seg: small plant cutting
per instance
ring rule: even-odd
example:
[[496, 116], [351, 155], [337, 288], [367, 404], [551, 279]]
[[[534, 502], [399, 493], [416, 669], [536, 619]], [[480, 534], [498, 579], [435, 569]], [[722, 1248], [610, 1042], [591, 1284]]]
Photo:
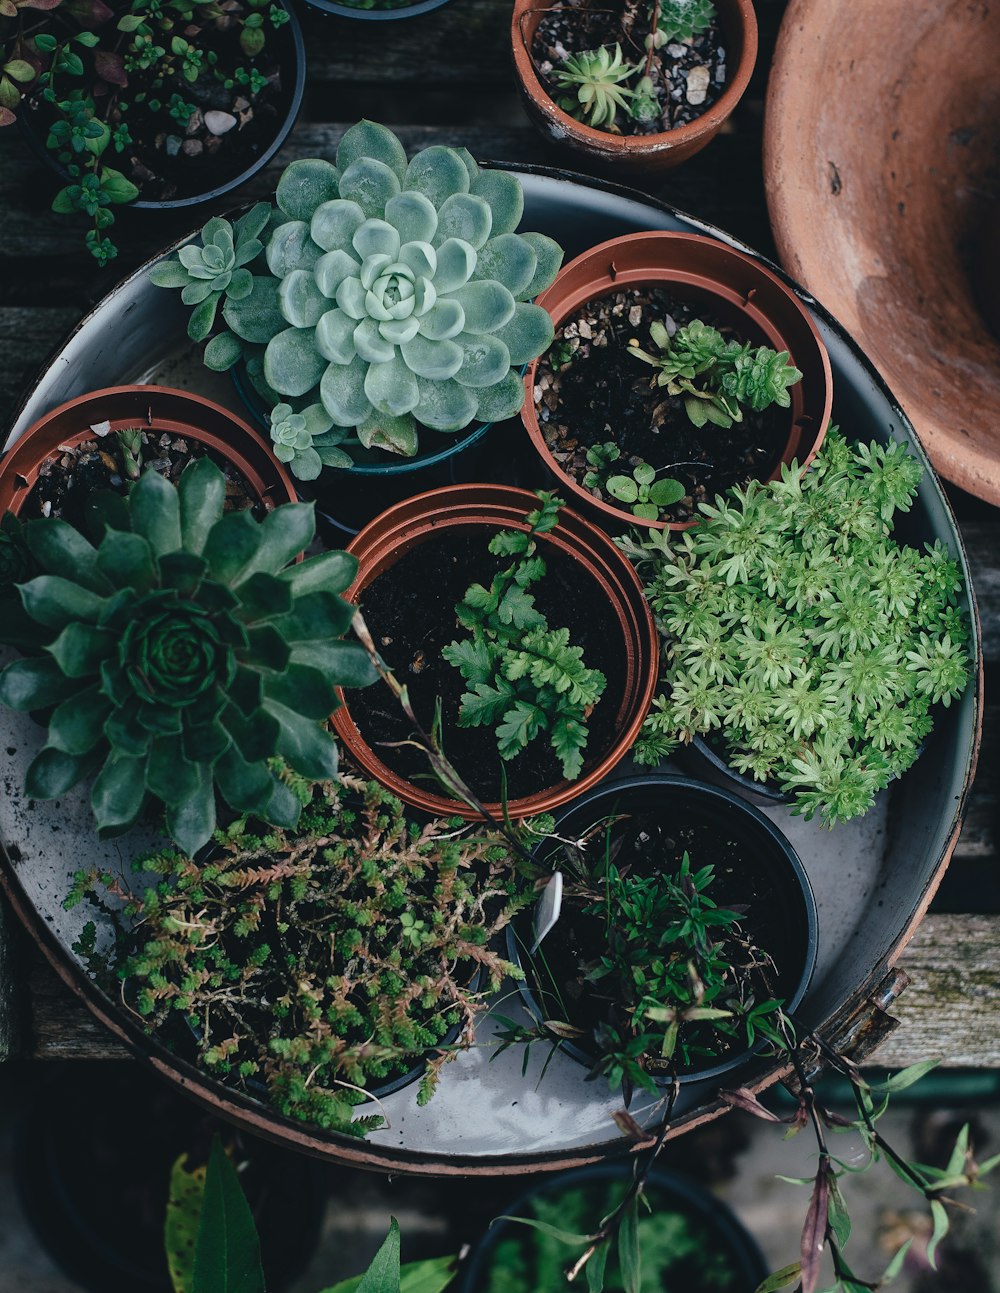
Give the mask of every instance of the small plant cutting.
[[911, 766], [933, 728], [933, 709], [959, 698], [970, 679], [969, 625], [958, 603], [963, 586], [958, 564], [938, 541], [919, 552], [893, 538], [894, 516], [909, 510], [923, 471], [901, 444], [851, 444], [832, 429], [810, 472], [800, 477], [796, 464], [782, 469], [781, 480], [735, 489], [702, 508], [703, 520], [676, 543], [656, 534], [642, 541], [619, 540], [638, 565], [666, 645], [663, 687], [635, 748], [636, 759], [651, 765], [697, 735], [719, 743], [733, 769], [794, 796], [794, 811], [832, 825], [866, 813], [879, 792]]
[[[543, 234], [517, 234], [524, 198], [514, 175], [480, 169], [466, 152], [434, 145], [408, 160], [398, 138], [385, 128], [365, 120], [349, 129], [338, 148], [336, 165], [319, 159], [292, 162], [279, 181], [273, 217], [264, 204], [234, 226], [215, 219], [204, 228], [200, 246], [191, 244], [150, 272], [156, 285], [181, 289], [184, 302], [195, 307], [187, 330], [194, 341], [207, 340], [205, 364], [220, 371], [242, 362], [271, 415], [271, 437], [295, 475], [310, 480], [321, 466], [342, 466], [364, 449], [412, 458], [425, 442], [421, 429], [447, 433], [516, 415], [524, 398], [517, 369], [541, 353], [552, 339], [552, 320], [530, 300], [552, 281], [561, 261], [561, 248]], [[222, 328], [210, 337], [221, 305]]]
[[85, 244], [102, 266], [118, 253], [107, 231], [114, 223], [114, 207], [139, 198], [163, 201], [210, 191], [249, 168], [281, 128], [290, 88], [281, 86], [281, 69], [266, 36], [289, 21], [289, 10], [274, 0], [125, 0], [109, 6], [101, 0], [10, 0], [11, 13], [0, 12], [0, 38], [6, 65], [0, 84], [0, 125], [9, 124], [20, 106], [30, 127], [43, 137], [54, 164], [69, 179], [52, 204], [57, 213], [81, 213], [91, 221]]
[[587, 719], [606, 688], [605, 675], [585, 665], [582, 648], [570, 644], [569, 628], [551, 628], [529, 589], [547, 576], [546, 560], [538, 552], [536, 536], [555, 529], [562, 501], [541, 491], [539, 508], [526, 516], [529, 531], [501, 531], [487, 545], [491, 554], [516, 559], [495, 575], [488, 589], [481, 582], [471, 585], [455, 609], [460, 624], [472, 634], [469, 638], [450, 643], [442, 652], [443, 658], [458, 669], [469, 688], [461, 698], [458, 724], [468, 727], [488, 726], [495, 728], [499, 753], [504, 760], [514, 759], [535, 739], [545, 733], [568, 781], [580, 776], [588, 736]]
[[226, 478], [206, 457], [186, 468], [177, 487], [148, 469], [114, 513], [114, 522], [95, 545], [61, 518], [35, 519], [23, 527], [27, 548], [43, 573], [17, 586], [25, 613], [41, 629], [36, 653], [9, 664], [0, 676], [0, 701], [16, 710], [40, 713], [47, 740], [25, 774], [25, 793], [36, 799], [55, 799], [95, 773], [90, 799], [99, 835], [106, 839], [130, 830], [150, 800], [164, 805], [168, 834], [191, 854], [210, 839], [216, 823], [216, 791], [235, 812], [251, 812], [276, 825], [294, 827], [301, 804], [269, 762], [278, 755], [301, 775], [323, 780], [337, 773], [337, 745], [323, 724], [337, 704], [336, 685], [363, 686], [375, 677], [362, 646], [341, 641], [355, 609], [339, 596], [351, 583], [357, 563], [347, 554], [329, 551], [294, 565], [315, 534], [312, 505], [285, 504], [257, 523], [247, 511], [225, 512]]
[[93, 924], [86, 927], [79, 947], [99, 982], [116, 995], [120, 991], [164, 1042], [192, 1052], [209, 1074], [266, 1099], [282, 1114], [357, 1137], [384, 1123], [380, 1113], [354, 1118], [355, 1108], [396, 1078], [421, 1079], [419, 1103], [430, 1099], [443, 1064], [473, 1040], [475, 1019], [486, 996], [517, 970], [490, 948], [493, 938], [526, 899], [524, 883], [515, 875], [509, 842], [500, 831], [450, 820], [410, 821], [398, 800], [379, 786], [344, 771], [336, 782], [314, 787], [285, 773], [281, 782], [303, 808], [297, 827], [267, 831], [244, 819], [216, 835], [214, 851], [203, 864], [172, 849], [137, 860], [134, 870], [161, 878], [144, 892], [127, 893], [114, 873], [79, 872], [67, 906], [88, 898], [105, 911], [108, 891], [126, 901], [111, 951], [97, 951]]
[[727, 326], [706, 321], [706, 306], [673, 296], [668, 286], [650, 284], [614, 289], [598, 295], [558, 325], [553, 345], [537, 366], [534, 409], [543, 440], [561, 470], [596, 499], [643, 521], [671, 524], [692, 520], [698, 503], [725, 487], [768, 475], [786, 446], [791, 428], [790, 391], [803, 377], [789, 361], [789, 352], [752, 343]]
[[721, 96], [727, 81], [727, 57], [712, 0], [639, 0], [597, 9], [575, 0], [550, 8], [539, 21], [531, 41], [531, 57], [543, 88], [562, 110], [589, 127], [613, 134], [657, 134], [685, 125], [704, 113]]

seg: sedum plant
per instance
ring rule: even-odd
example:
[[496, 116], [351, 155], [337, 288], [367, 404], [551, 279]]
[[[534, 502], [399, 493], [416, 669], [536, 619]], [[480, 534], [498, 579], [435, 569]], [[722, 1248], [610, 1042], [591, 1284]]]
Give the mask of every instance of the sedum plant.
[[489, 943], [528, 898], [526, 882], [517, 879], [509, 842], [496, 829], [452, 819], [412, 822], [398, 800], [377, 784], [343, 771], [336, 782], [313, 787], [294, 777], [286, 788], [304, 805], [297, 827], [266, 832], [243, 820], [216, 835], [215, 851], [202, 863], [172, 849], [134, 862], [135, 872], [158, 879], [142, 892], [123, 891], [118, 873], [79, 872], [66, 906], [88, 899], [105, 911], [108, 890], [126, 901], [116, 938], [108, 951], [96, 951], [94, 925], [86, 926], [79, 948], [100, 983], [135, 1006], [149, 1029], [197, 1051], [198, 1062], [212, 1075], [266, 1099], [282, 1114], [357, 1137], [383, 1124], [377, 1113], [353, 1118], [368, 1091], [427, 1061], [418, 1102], [430, 1099], [443, 1064], [470, 1042], [483, 1001], [515, 968], [493, 951]]
[[742, 420], [744, 408], [762, 412], [773, 404], [783, 408], [791, 406], [788, 388], [801, 380], [802, 372], [789, 363], [789, 352], [726, 339], [718, 330], [697, 319], [671, 334], [665, 324], [656, 321], [650, 327], [650, 334], [660, 353], [655, 355], [642, 350], [634, 339], [629, 344], [629, 353], [658, 369], [655, 381], [672, 395], [682, 396], [687, 416], [695, 426], [702, 427], [708, 422], [725, 429]]
[[[524, 206], [518, 179], [502, 171], [481, 171], [467, 152], [434, 145], [408, 161], [399, 139], [384, 127], [364, 120], [347, 131], [338, 149], [336, 165], [316, 158], [292, 162], [280, 179], [263, 263], [255, 264], [250, 293], [225, 302], [221, 314], [228, 330], [212, 338], [204, 354], [207, 366], [222, 370], [244, 359], [256, 386], [270, 406], [286, 403], [295, 411], [320, 403], [334, 427], [350, 433], [338, 442], [342, 454], [361, 447], [414, 456], [421, 426], [449, 434], [476, 422], [509, 418], [521, 408], [524, 391], [516, 369], [538, 356], [553, 339], [549, 314], [529, 301], [551, 283], [562, 259], [561, 248], [543, 234], [516, 234]], [[157, 269], [153, 281], [177, 287], [181, 277], [175, 270]], [[211, 221], [201, 236], [211, 242]]]
[[133, 826], [150, 797], [164, 804], [169, 835], [191, 853], [209, 840], [216, 825], [216, 788], [231, 808], [289, 828], [298, 820], [300, 804], [269, 764], [276, 754], [302, 775], [326, 779], [337, 772], [337, 745], [323, 724], [337, 704], [336, 685], [363, 686], [375, 677], [362, 646], [341, 641], [355, 609], [340, 597], [354, 576], [357, 561], [346, 553], [330, 552], [291, 565], [315, 535], [312, 505], [285, 504], [257, 523], [246, 510], [224, 514], [225, 476], [204, 457], [187, 466], [177, 488], [149, 469], [119, 504], [114, 516], [127, 519], [131, 529], [107, 528], [96, 547], [60, 518], [33, 520], [25, 526], [26, 543], [43, 573], [18, 586], [25, 612], [41, 629], [36, 653], [10, 663], [0, 676], [0, 701], [18, 711], [44, 711], [47, 741], [26, 772], [25, 793], [36, 799], [58, 798], [87, 776], [96, 773], [90, 799], [100, 837], [114, 837]]
[[667, 41], [688, 41], [705, 31], [710, 27], [716, 16], [716, 7], [712, 0], [660, 0], [657, 21], [658, 30]]
[[473, 583], [455, 612], [471, 637], [450, 643], [441, 655], [460, 671], [470, 688], [461, 698], [459, 726], [494, 726], [501, 759], [512, 760], [540, 735], [546, 732], [567, 781], [576, 779], [582, 770], [588, 734], [585, 720], [607, 686], [604, 674], [585, 665], [581, 648], [570, 644], [568, 628], [551, 629], [529, 589], [546, 575], [546, 561], [538, 554], [537, 535], [549, 532], [556, 527], [561, 501], [550, 493], [539, 492], [540, 507], [527, 515], [528, 531], [501, 530], [489, 543], [490, 553], [515, 559], [496, 575], [489, 588]]
[[796, 463], [782, 468], [781, 480], [731, 489], [713, 505], [701, 504], [702, 519], [676, 543], [663, 534], [618, 542], [638, 564], [666, 646], [663, 687], [633, 753], [640, 762], [654, 763], [697, 734], [721, 741], [733, 768], [795, 796], [793, 811], [832, 824], [866, 813], [878, 792], [913, 764], [933, 726], [932, 708], [960, 697], [970, 678], [969, 625], [961, 606], [962, 580], [959, 566], [938, 541], [919, 552], [893, 538], [893, 518], [909, 509], [923, 470], [901, 444], [850, 444], [832, 427], [809, 473], [801, 476]]
[[558, 89], [569, 92], [559, 103], [560, 107], [595, 129], [613, 130], [618, 110], [629, 113], [636, 93], [627, 83], [640, 69], [624, 61], [620, 44], [616, 44], [613, 50], [607, 46], [567, 56], [559, 67], [552, 72], [552, 80]]

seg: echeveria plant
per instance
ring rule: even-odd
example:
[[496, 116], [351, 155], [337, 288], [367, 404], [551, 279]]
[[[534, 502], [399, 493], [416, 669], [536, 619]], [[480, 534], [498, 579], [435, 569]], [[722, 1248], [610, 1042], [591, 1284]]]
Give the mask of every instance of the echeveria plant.
[[[399, 139], [384, 127], [364, 120], [346, 132], [333, 163], [314, 158], [291, 163], [279, 181], [264, 258], [253, 266], [251, 291], [242, 295], [213, 278], [211, 292], [228, 292], [221, 314], [229, 330], [213, 338], [205, 352], [205, 364], [220, 371], [244, 359], [259, 391], [271, 406], [287, 403], [293, 414], [319, 403], [333, 427], [355, 434], [338, 439], [342, 455], [358, 444], [412, 457], [418, 450], [418, 426], [451, 433], [474, 423], [513, 416], [524, 399], [517, 368], [538, 356], [553, 339], [549, 314], [529, 301], [552, 282], [563, 255], [557, 243], [539, 233], [516, 234], [524, 206], [518, 179], [503, 171], [482, 171], [466, 151], [433, 145], [408, 160]], [[190, 245], [174, 261], [151, 271], [154, 283], [183, 287], [191, 304], [198, 292], [175, 266], [203, 276], [205, 269]], [[224, 277], [229, 245], [220, 248], [217, 220], [202, 231], [203, 253]], [[196, 340], [206, 336], [201, 318], [190, 333]]]
[[150, 796], [164, 802], [168, 831], [181, 847], [193, 853], [210, 838], [216, 823], [215, 789], [236, 812], [252, 813], [278, 826], [295, 826], [301, 803], [268, 763], [275, 755], [309, 779], [329, 779], [337, 770], [337, 745], [323, 723], [337, 705], [335, 686], [362, 686], [374, 678], [365, 649], [341, 640], [355, 609], [339, 596], [355, 576], [356, 560], [343, 552], [328, 552], [291, 565], [314, 537], [313, 505], [285, 504], [257, 523], [246, 510], [223, 514], [225, 478], [211, 461], [203, 457], [186, 468], [176, 488], [151, 469], [137, 482], [124, 504], [132, 530], [107, 528], [96, 547], [61, 518], [33, 520], [24, 527], [29, 551], [44, 573], [18, 586], [25, 611], [44, 631], [38, 653], [12, 662], [0, 675], [0, 701], [18, 711], [46, 711], [47, 742], [26, 771], [25, 791], [35, 799], [54, 799], [94, 772], [91, 802], [100, 836], [113, 837], [132, 827]]

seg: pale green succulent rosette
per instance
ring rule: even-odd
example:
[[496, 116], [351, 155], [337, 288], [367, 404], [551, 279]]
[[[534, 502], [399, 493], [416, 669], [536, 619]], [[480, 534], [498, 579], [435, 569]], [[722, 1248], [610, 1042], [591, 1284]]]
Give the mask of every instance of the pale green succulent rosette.
[[252, 288], [240, 297], [227, 296], [221, 313], [229, 331], [212, 338], [204, 362], [223, 369], [242, 358], [267, 404], [281, 407], [281, 457], [318, 466], [301, 426], [286, 420], [307, 410], [322, 440], [315, 446], [324, 465], [339, 465], [353, 444], [411, 458], [418, 453], [420, 427], [448, 433], [514, 416], [525, 398], [519, 369], [543, 352], [553, 339], [552, 320], [532, 299], [552, 282], [562, 261], [562, 248], [546, 235], [516, 232], [524, 208], [519, 180], [504, 171], [481, 171], [467, 151], [433, 145], [408, 161], [400, 141], [386, 128], [365, 120], [345, 132], [334, 164], [316, 158], [291, 163], [279, 182], [268, 229], [261, 234], [266, 265], [254, 265]]

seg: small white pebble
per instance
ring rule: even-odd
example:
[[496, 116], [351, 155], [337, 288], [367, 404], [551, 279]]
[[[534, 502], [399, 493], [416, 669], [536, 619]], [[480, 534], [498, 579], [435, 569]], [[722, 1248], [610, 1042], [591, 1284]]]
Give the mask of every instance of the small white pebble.
[[593, 337], [593, 332], [589, 323], [584, 320], [580, 320], [578, 326], [578, 332], [580, 337], [589, 340]]
[[205, 126], [212, 135], [221, 136], [233, 129], [237, 124], [237, 118], [229, 113], [216, 110], [210, 110], [204, 113]]
[[100, 423], [91, 425], [89, 429], [99, 437], [103, 437], [109, 434], [111, 430], [111, 426], [110, 421], [105, 421]]
[[642, 308], [638, 305], [633, 305], [629, 310], [628, 320], [631, 327], [636, 327], [640, 324], [642, 316]]
[[689, 70], [687, 74], [687, 85], [686, 98], [688, 103], [692, 105], [699, 105], [705, 102], [710, 82], [710, 69], [705, 66], [697, 66]]

